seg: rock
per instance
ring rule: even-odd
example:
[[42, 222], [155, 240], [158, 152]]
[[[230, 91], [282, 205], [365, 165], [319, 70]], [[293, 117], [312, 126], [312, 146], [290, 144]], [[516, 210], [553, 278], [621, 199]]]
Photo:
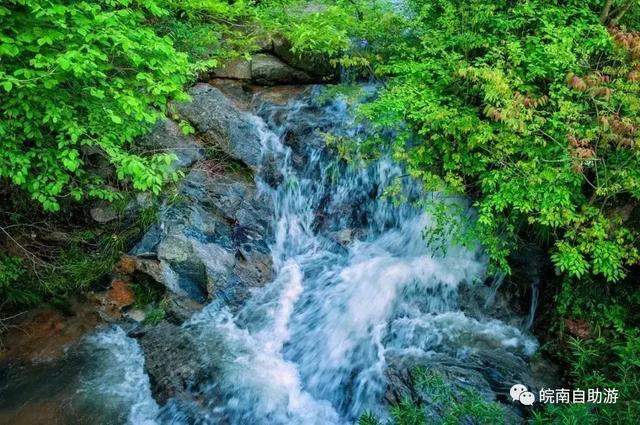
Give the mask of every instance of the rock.
[[209, 81], [210, 84], [220, 90], [235, 106], [241, 110], [246, 111], [250, 110], [251, 104], [254, 94], [251, 86], [246, 81], [220, 78], [214, 78]]
[[182, 295], [186, 295], [197, 301], [202, 302], [206, 300], [207, 296], [207, 275], [206, 267], [196, 250], [192, 242], [182, 235], [170, 235], [160, 243], [157, 249], [158, 259], [168, 265], [174, 273], [170, 275], [163, 272], [163, 279], [166, 279], [168, 283], [167, 287], [172, 290]]
[[278, 86], [263, 86], [256, 89], [255, 96], [261, 102], [267, 102], [279, 105], [285, 105], [292, 99], [298, 98], [307, 91], [314, 87], [310, 85], [280, 85]]
[[348, 228], [335, 232], [329, 233], [331, 238], [342, 246], [345, 247], [353, 241], [354, 237], [354, 230], [350, 228]]
[[310, 75], [303, 71], [295, 68], [291, 66], [274, 56], [263, 54], [256, 54], [251, 61], [251, 77], [253, 81], [259, 84], [271, 85], [278, 84], [303, 84], [315, 81]]
[[255, 171], [259, 169], [261, 156], [261, 139], [255, 119], [247, 113], [241, 111], [218, 89], [208, 84], [201, 83], [189, 90], [192, 100], [189, 102], [176, 104], [176, 109], [183, 118], [191, 122], [206, 140], [219, 146], [221, 150], [233, 158], [242, 162]]
[[175, 169], [188, 167], [200, 159], [204, 158], [203, 150], [194, 137], [190, 135], [184, 135], [179, 126], [173, 120], [165, 119], [158, 122], [149, 134], [141, 138], [138, 142], [138, 146], [153, 153], [170, 153], [176, 155], [176, 160], [171, 164]]
[[132, 320], [136, 322], [141, 323], [145, 320], [146, 315], [145, 312], [139, 309], [134, 309], [126, 312], [122, 315], [126, 318]]
[[164, 404], [170, 397], [188, 397], [188, 390], [194, 387], [205, 378], [206, 369], [202, 367], [197, 351], [197, 346], [191, 336], [180, 327], [164, 321], [153, 327], [147, 327], [142, 331], [131, 335], [137, 338], [145, 356], [145, 369], [149, 377], [154, 397], [160, 404]]
[[329, 57], [325, 55], [312, 53], [297, 54], [291, 51], [292, 46], [289, 40], [281, 36], [273, 38], [273, 50], [276, 56], [286, 63], [295, 68], [303, 71], [315, 81], [334, 81], [338, 79], [339, 75], [338, 70], [330, 62]]
[[101, 224], [104, 224], [112, 221], [118, 218], [119, 214], [118, 213], [113, 205], [104, 201], [99, 201], [90, 210], [90, 215], [93, 220]]
[[[200, 170], [193, 169], [180, 186], [180, 200], [162, 212], [159, 224], [151, 228], [146, 236], [132, 251], [136, 264], [136, 270], [145, 273], [164, 285], [171, 292], [200, 303], [220, 296], [231, 305], [240, 305], [251, 288], [264, 284], [272, 278], [271, 261], [267, 240], [270, 236], [271, 228], [267, 218], [271, 216], [271, 202], [259, 194], [253, 182], [240, 175], [230, 174], [212, 176]], [[185, 314], [177, 314], [177, 322], [184, 319]]]
[[217, 69], [213, 72], [214, 76], [220, 78], [226, 78], [242, 80], [250, 80], [252, 77], [251, 66], [251, 62], [244, 58], [237, 58], [229, 61], [223, 66]]
[[85, 335], [90, 332], [100, 323], [99, 316], [93, 304], [81, 299], [70, 299], [69, 314], [62, 314], [59, 310], [46, 306], [42, 306], [6, 319], [3, 324], [5, 328], [2, 337], [4, 343], [0, 347], [0, 369], [4, 363], [41, 363], [57, 361], [63, 357], [68, 348], [74, 345]]
[[[423, 406], [425, 413], [435, 422], [439, 422], [450, 407], [449, 403], [444, 405], [439, 398], [434, 398], [433, 390], [450, 392], [452, 401], [465, 399], [467, 391], [471, 391], [487, 402], [501, 402], [506, 423], [524, 423], [520, 405], [512, 405], [508, 396], [511, 385], [518, 383], [524, 384], [535, 393], [538, 389], [532, 385], [533, 381], [523, 360], [509, 355], [503, 358], [502, 353], [484, 353], [480, 355], [472, 355], [466, 359], [454, 357], [443, 354], [435, 354], [419, 357], [408, 355], [389, 358], [386, 372], [387, 388], [384, 400], [391, 405], [398, 403], [407, 397]], [[418, 367], [422, 368], [431, 376], [436, 377], [437, 382], [433, 389], [418, 385], [416, 373]]]
[[187, 297], [183, 297], [175, 294], [169, 294], [165, 299], [164, 307], [166, 315], [165, 317], [167, 321], [176, 325], [180, 325], [189, 319], [194, 314], [202, 309], [203, 305]]
[[124, 307], [128, 306], [134, 303], [135, 299], [135, 295], [127, 282], [118, 279], [111, 282], [111, 288], [107, 292], [105, 298], [106, 302], [107, 302], [113, 306], [115, 310], [120, 310]]
[[260, 52], [269, 52], [273, 50], [273, 38], [271, 34], [267, 33], [265, 33], [258, 35], [254, 40]]
[[155, 198], [151, 193], [147, 192], [141, 192], [136, 194], [134, 198], [130, 200], [126, 207], [125, 206], [124, 215], [126, 219], [132, 221], [136, 219], [142, 211], [155, 207]]

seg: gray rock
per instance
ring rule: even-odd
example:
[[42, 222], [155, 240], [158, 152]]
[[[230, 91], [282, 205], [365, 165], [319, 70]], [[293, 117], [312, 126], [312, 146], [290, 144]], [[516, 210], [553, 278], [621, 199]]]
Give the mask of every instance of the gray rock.
[[163, 305], [166, 315], [166, 320], [176, 325], [181, 325], [196, 313], [202, 309], [203, 305], [187, 297], [183, 297], [176, 294], [169, 294], [165, 298], [164, 305]]
[[104, 201], [98, 201], [94, 207], [90, 209], [90, 215], [94, 221], [103, 224], [110, 222], [118, 218], [119, 214], [118, 213], [113, 205]]
[[165, 119], [157, 123], [149, 134], [143, 137], [138, 141], [138, 145], [148, 153], [170, 153], [176, 155], [176, 160], [171, 164], [175, 169], [188, 167], [197, 161], [204, 158], [203, 150], [194, 137], [184, 135], [178, 124], [171, 120]]
[[447, 391], [451, 392], [453, 398], [457, 400], [464, 399], [466, 390], [474, 392], [487, 402], [499, 402], [504, 411], [505, 423], [524, 423], [522, 406], [511, 402], [508, 396], [510, 387], [517, 383], [524, 384], [530, 391], [537, 393], [540, 382], [532, 377], [530, 369], [525, 359], [504, 350], [480, 350], [471, 353], [452, 355], [441, 353], [418, 356], [406, 355], [399, 357], [391, 357], [387, 359], [388, 366], [386, 372], [387, 389], [384, 400], [391, 405], [396, 404], [407, 397], [422, 405], [428, 417], [437, 422], [450, 405], [444, 405], [429, 390], [417, 385], [415, 373], [418, 367], [423, 368], [439, 377]]
[[158, 246], [157, 251], [159, 262], [168, 264], [173, 273], [163, 273], [164, 283], [169, 289], [182, 295], [186, 295], [201, 303], [207, 299], [207, 268], [202, 259], [197, 253], [193, 243], [183, 235], [179, 234], [173, 234], [162, 240]]
[[207, 370], [201, 366], [201, 360], [197, 354], [197, 345], [190, 335], [180, 327], [165, 321], [155, 326], [148, 326], [143, 329], [132, 334], [138, 341], [145, 355], [145, 369], [150, 379], [151, 386], [154, 397], [160, 404], [164, 404], [170, 397], [190, 397], [189, 391], [196, 386], [206, 378]]
[[180, 186], [180, 200], [162, 211], [159, 224], [153, 227], [131, 253], [136, 256], [136, 270], [145, 273], [164, 285], [171, 292], [201, 303], [219, 296], [233, 306], [242, 302], [251, 288], [262, 285], [272, 278], [271, 261], [268, 245], [271, 229], [268, 219], [271, 215], [271, 203], [259, 194], [253, 182], [240, 175], [232, 174], [211, 176], [200, 170], [193, 169]]
[[222, 78], [226, 78], [242, 80], [249, 80], [252, 78], [251, 67], [251, 62], [244, 58], [237, 58], [233, 59], [220, 68], [216, 69], [213, 73], [215, 77]]
[[146, 316], [145, 312], [139, 309], [131, 309], [133, 310], [126, 311], [123, 315], [124, 317], [133, 321], [136, 322], [140, 323], [144, 321]]
[[256, 54], [251, 61], [251, 74], [252, 80], [259, 84], [271, 85], [276, 84], [301, 84], [313, 82], [315, 79], [305, 72], [291, 66], [274, 56], [263, 54]]
[[192, 123], [196, 128], [208, 141], [217, 145], [223, 151], [231, 157], [244, 163], [255, 171], [259, 169], [261, 156], [261, 137], [255, 124], [255, 119], [247, 113], [240, 111], [219, 89], [207, 84], [198, 84], [188, 91], [192, 98], [190, 102], [176, 104], [176, 108], [181, 116]]

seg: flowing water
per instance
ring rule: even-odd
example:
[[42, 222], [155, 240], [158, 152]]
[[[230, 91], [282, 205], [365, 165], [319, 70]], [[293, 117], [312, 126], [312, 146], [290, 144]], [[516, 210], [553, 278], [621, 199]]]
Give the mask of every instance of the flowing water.
[[[488, 317], [471, 317], [461, 310], [459, 292], [460, 285], [484, 285], [487, 263], [481, 249], [449, 245], [446, 250], [432, 248], [425, 242], [424, 231], [433, 222], [428, 213], [407, 203], [399, 207], [381, 194], [399, 181], [406, 197], [416, 199], [422, 195], [393, 162], [384, 158], [363, 168], [344, 165], [325, 147], [325, 134], [356, 140], [366, 135], [366, 128], [355, 121], [347, 101], [318, 102], [317, 89], [284, 105], [257, 102], [255, 122], [262, 136], [264, 154], [275, 158], [283, 181], [275, 189], [256, 177], [258, 188], [272, 198], [274, 204], [272, 253], [275, 279], [255, 292], [239, 309], [231, 310], [222, 303], [213, 302], [182, 326], [197, 338], [199, 355], [209, 363], [205, 367], [217, 370], [215, 379], [198, 389], [197, 401], [172, 399], [163, 407], [154, 402], [137, 342], [116, 326], [90, 337], [85, 344], [94, 348], [89, 372], [73, 383], [74, 398], [92, 400], [109, 412], [118, 412], [115, 423], [310, 424], [352, 424], [367, 409], [384, 417], [385, 373], [391, 360], [406, 357], [425, 359], [444, 356], [459, 361], [488, 349], [524, 359], [534, 353], [538, 344], [518, 328]], [[449, 200], [464, 206], [464, 200]]]

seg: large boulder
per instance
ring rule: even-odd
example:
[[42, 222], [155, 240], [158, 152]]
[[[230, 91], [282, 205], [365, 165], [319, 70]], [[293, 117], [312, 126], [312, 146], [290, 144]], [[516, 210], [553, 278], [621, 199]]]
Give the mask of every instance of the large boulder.
[[213, 73], [214, 76], [220, 78], [225, 78], [241, 80], [249, 80], [252, 78], [251, 67], [251, 61], [244, 58], [236, 58], [227, 62], [221, 67], [214, 70]]
[[261, 158], [261, 136], [255, 118], [249, 114], [240, 110], [218, 89], [208, 84], [201, 83], [188, 90], [191, 97], [191, 102], [177, 103], [175, 106], [179, 114], [194, 125], [198, 132], [209, 142], [214, 144], [231, 157], [242, 162], [255, 171], [259, 169]]
[[167, 322], [162, 322], [155, 326], [148, 326], [141, 330], [135, 331], [130, 335], [137, 339], [144, 353], [145, 359], [145, 370], [149, 377], [153, 395], [158, 403], [165, 404], [169, 398], [190, 398], [189, 392], [201, 382], [206, 379], [209, 371], [202, 367], [202, 363], [197, 351], [197, 346], [192, 336], [181, 327]]
[[[512, 403], [508, 396], [510, 386], [516, 383], [526, 384], [531, 391], [538, 391], [530, 385], [532, 381], [526, 362], [522, 359], [502, 352], [479, 353], [464, 359], [442, 354], [432, 354], [428, 356], [407, 356], [387, 358], [388, 366], [386, 371], [387, 389], [384, 400], [391, 405], [396, 405], [408, 398], [421, 407], [427, 417], [436, 422], [441, 422], [454, 403], [462, 403], [473, 393], [486, 403], [498, 402], [502, 409], [505, 423], [513, 424], [525, 422], [523, 418], [524, 413], [519, 405]], [[426, 383], [420, 380], [420, 374], [425, 374], [429, 377]]]
[[327, 81], [336, 79], [336, 69], [330, 66], [328, 61], [318, 55], [307, 55], [300, 57], [290, 52], [290, 46], [285, 40], [273, 45], [278, 49], [275, 55], [268, 53], [257, 53], [251, 59], [241, 58], [234, 58], [212, 72], [213, 77], [251, 82], [267, 86], [280, 85], [303, 84]]
[[262, 285], [272, 278], [271, 261], [268, 245], [271, 229], [268, 219], [271, 215], [270, 200], [259, 193], [252, 181], [239, 174], [210, 175], [203, 171], [193, 169], [180, 186], [179, 200], [162, 211], [159, 223], [151, 228], [131, 253], [136, 259], [136, 270], [148, 275], [165, 286], [170, 292], [202, 302], [221, 296], [232, 305], [238, 305], [246, 296], [251, 288]]
[[175, 155], [176, 158], [172, 165], [175, 169], [188, 167], [204, 157], [202, 148], [194, 137], [190, 135], [185, 135], [179, 126], [173, 120], [165, 119], [157, 123], [149, 134], [143, 137], [138, 141], [137, 145], [144, 150], [150, 153], [169, 153]]
[[251, 61], [251, 77], [253, 81], [259, 84], [271, 85], [276, 84], [303, 84], [313, 82], [315, 79], [304, 71], [293, 67], [274, 56], [266, 54], [256, 54]]

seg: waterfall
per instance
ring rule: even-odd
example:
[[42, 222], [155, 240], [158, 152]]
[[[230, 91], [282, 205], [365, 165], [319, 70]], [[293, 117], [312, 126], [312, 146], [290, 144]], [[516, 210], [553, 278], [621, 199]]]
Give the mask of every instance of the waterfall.
[[[273, 203], [271, 252], [275, 278], [264, 286], [253, 288], [245, 303], [232, 308], [220, 300], [209, 304], [180, 327], [194, 341], [193, 354], [209, 374], [190, 397], [174, 397], [161, 407], [152, 398], [150, 378], [145, 374], [143, 353], [137, 342], [116, 326], [100, 332], [84, 341], [83, 354], [90, 359], [76, 387], [74, 406], [89, 412], [100, 411], [114, 423], [153, 424], [310, 425], [354, 424], [366, 410], [385, 418], [387, 407], [384, 403], [388, 370], [397, 359], [410, 358], [421, 364], [438, 364], [484, 374], [490, 396], [510, 386], [509, 380], [537, 348], [537, 342], [518, 328], [497, 319], [466, 314], [459, 296], [460, 285], [482, 284], [487, 278], [487, 260], [480, 246], [464, 247], [449, 243], [445, 250], [429, 246], [423, 234], [434, 221], [424, 209], [407, 202], [398, 206], [381, 194], [400, 181], [404, 196], [410, 199], [425, 198], [418, 184], [409, 180], [398, 165], [386, 156], [363, 166], [342, 163], [325, 144], [326, 134], [357, 142], [369, 136], [367, 126], [355, 120], [351, 105], [340, 97], [320, 102], [319, 87], [282, 105], [256, 100], [250, 122], [260, 134], [263, 160], [274, 162], [280, 177], [277, 185], [258, 172], [255, 177], [258, 190]], [[215, 262], [219, 252], [206, 252], [208, 244], [197, 243], [197, 253], [203, 261]], [[431, 199], [435, 202], [454, 202], [468, 210], [465, 199]], [[497, 373], [496, 361], [507, 357], [509, 366]]]
[[[273, 188], [258, 179], [259, 187], [273, 199], [276, 211], [272, 221], [275, 237], [271, 249], [277, 276], [273, 282], [256, 291], [240, 311], [234, 313], [214, 303], [186, 324], [199, 338], [201, 349], [212, 359], [223, 348], [225, 355], [215, 361], [221, 372], [219, 380], [208, 387], [207, 421], [237, 424], [351, 424], [366, 410], [385, 415], [380, 403], [385, 387], [385, 371], [388, 355], [418, 354], [426, 357], [435, 352], [454, 352], [488, 344], [532, 355], [537, 343], [517, 329], [496, 320], [479, 321], [458, 311], [457, 287], [485, 279], [486, 259], [481, 250], [450, 245], [444, 255], [434, 253], [426, 243], [422, 233], [432, 220], [427, 213], [410, 205], [398, 206], [379, 196], [403, 172], [386, 157], [362, 169], [338, 163], [321, 143], [324, 132], [356, 139], [366, 136], [366, 129], [356, 123], [345, 101], [337, 100], [321, 107], [315, 104], [312, 97], [282, 105], [261, 104], [255, 123], [261, 130], [265, 153], [276, 154], [283, 183]], [[357, 237], [345, 243], [336, 242], [336, 233], [346, 230]], [[282, 142], [293, 135], [296, 139], [289, 147]]]

